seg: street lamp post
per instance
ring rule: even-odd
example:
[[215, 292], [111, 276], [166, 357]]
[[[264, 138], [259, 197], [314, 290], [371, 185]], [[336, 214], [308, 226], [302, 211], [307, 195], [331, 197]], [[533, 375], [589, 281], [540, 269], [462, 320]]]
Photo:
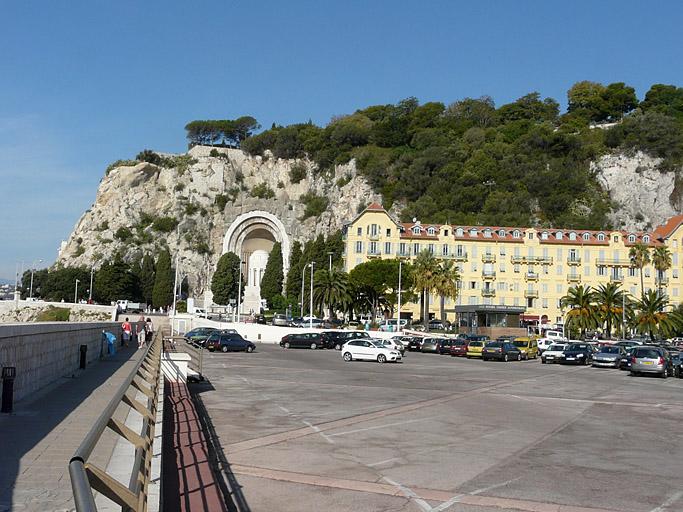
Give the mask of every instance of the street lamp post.
[[77, 304], [78, 302], [77, 298], [78, 290], [78, 285], [80, 281], [81, 280], [77, 279], [75, 281], [75, 289], [74, 304]]
[[304, 304], [304, 291], [305, 279], [306, 267], [309, 265], [304, 265], [302, 272], [301, 292], [300, 311], [300, 317], [303, 318]]
[[397, 331], [400, 332], [402, 331], [401, 322], [401, 291], [402, 269], [402, 261], [403, 260], [399, 259], [399, 268], [398, 283], [397, 314], [398, 315], [397, 322]]
[[[35, 259], [32, 264], [31, 270], [30, 289], [29, 298], [32, 298], [33, 284], [33, 280], [35, 269], [36, 263]], [[41, 259], [37, 260], [38, 263], [42, 263], [43, 261], [44, 260]]]
[[313, 260], [310, 264], [310, 298], [309, 321], [309, 326], [312, 330], [313, 326], [313, 289], [314, 267], [315, 263]]
[[93, 290], [93, 283], [94, 267], [91, 268], [90, 278], [90, 282], [89, 297], [88, 302], [91, 303], [92, 303]]
[[242, 269], [244, 262], [243, 262], [240, 257], [239, 274], [238, 286], [237, 309], [237, 323], [240, 323], [240, 316], [242, 303], [241, 302], [242, 275]]
[[332, 269], [332, 257], [334, 253], [334, 252], [331, 251], [327, 253], [329, 258], [329, 270], [331, 273]]

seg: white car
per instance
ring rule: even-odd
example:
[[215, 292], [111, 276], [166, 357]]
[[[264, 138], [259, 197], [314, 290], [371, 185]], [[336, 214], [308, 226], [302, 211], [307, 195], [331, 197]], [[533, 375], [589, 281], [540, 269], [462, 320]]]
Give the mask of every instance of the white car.
[[392, 350], [399, 351], [403, 355], [405, 351], [405, 347], [400, 341], [393, 339], [387, 339], [371, 338], [370, 341], [376, 343]]
[[349, 362], [355, 359], [362, 360], [370, 360], [382, 363], [389, 361], [394, 362], [401, 361], [402, 357], [399, 351], [385, 347], [379, 342], [375, 342], [364, 339], [357, 339], [348, 342], [343, 345], [341, 351], [342, 357], [345, 361]]
[[551, 345], [555, 343], [562, 343], [567, 341], [563, 334], [557, 331], [547, 331], [546, 336], [538, 340], [537, 344], [539, 353], [542, 354]]
[[541, 356], [541, 362], [544, 364], [548, 363], [552, 363], [560, 361], [563, 357], [565, 348], [569, 345], [565, 343], [554, 343], [549, 346], [543, 353]]

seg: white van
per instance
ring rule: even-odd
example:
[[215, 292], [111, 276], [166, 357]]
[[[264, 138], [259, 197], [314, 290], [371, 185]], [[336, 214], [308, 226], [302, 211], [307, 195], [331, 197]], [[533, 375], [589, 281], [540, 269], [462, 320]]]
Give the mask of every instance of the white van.
[[391, 332], [396, 332], [399, 330], [398, 327], [400, 324], [401, 329], [405, 328], [407, 324], [407, 319], [400, 319], [400, 323], [398, 319], [386, 319], [381, 322], [379, 327], [380, 331]]
[[564, 335], [561, 331], [557, 331], [547, 330], [544, 337], [538, 340], [538, 348], [539, 354], [543, 353], [547, 348], [549, 346], [554, 343], [559, 343], [567, 341]]

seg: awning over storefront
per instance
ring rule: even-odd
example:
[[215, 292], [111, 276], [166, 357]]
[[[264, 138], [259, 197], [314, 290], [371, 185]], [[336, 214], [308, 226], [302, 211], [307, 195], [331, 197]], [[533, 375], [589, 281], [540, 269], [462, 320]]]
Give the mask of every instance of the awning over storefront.
[[525, 321], [539, 321], [539, 315], [535, 315], [521, 314], [520, 316], [520, 320]]

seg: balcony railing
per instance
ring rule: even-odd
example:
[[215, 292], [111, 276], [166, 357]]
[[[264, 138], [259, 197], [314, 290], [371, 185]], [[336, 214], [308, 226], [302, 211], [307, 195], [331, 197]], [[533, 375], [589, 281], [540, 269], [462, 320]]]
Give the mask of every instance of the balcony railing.
[[379, 256], [381, 255], [381, 251], [379, 249], [375, 250], [368, 249], [367, 252], [367, 256]]
[[630, 267], [632, 264], [629, 259], [617, 259], [601, 258], [596, 259], [596, 265], [599, 266], [625, 267]]
[[511, 258], [511, 262], [514, 264], [520, 263], [533, 264], [553, 264], [553, 257], [545, 256], [516, 256], [512, 255]]
[[610, 278], [610, 282], [617, 283], [623, 283], [623, 275], [611, 275]]
[[663, 277], [659, 278], [660, 277], [656, 278], [656, 284], [659, 286], [667, 286], [669, 283], [669, 278], [667, 277]]
[[371, 234], [367, 236], [370, 241], [377, 241], [380, 239], [380, 235], [378, 234]]
[[482, 289], [481, 293], [483, 297], [494, 297], [496, 294], [496, 290], [492, 288], [486, 288]]
[[410, 251], [407, 250], [403, 251], [399, 250], [396, 254], [400, 257], [410, 257], [411, 255]]
[[483, 254], [482, 257], [482, 262], [487, 263], [494, 263], [496, 260], [496, 256], [493, 254]]
[[452, 256], [454, 260], [459, 262], [463, 262], [468, 260], [468, 254], [465, 252], [461, 253], [457, 253], [453, 255]]
[[526, 289], [524, 293], [525, 298], [538, 298], [539, 294], [540, 293], [536, 290], [534, 290]]
[[567, 281], [571, 283], [580, 283], [581, 281], [581, 275], [577, 274], [568, 274], [567, 277]]
[[537, 273], [531, 272], [527, 272], [525, 275], [525, 279], [528, 281], [537, 281], [539, 278], [539, 274]]
[[579, 257], [571, 257], [571, 256], [567, 258], [567, 264], [570, 265], [580, 265], [581, 263], [581, 258]]
[[490, 280], [495, 279], [496, 275], [496, 272], [494, 271], [482, 271], [482, 276], [484, 280]]

